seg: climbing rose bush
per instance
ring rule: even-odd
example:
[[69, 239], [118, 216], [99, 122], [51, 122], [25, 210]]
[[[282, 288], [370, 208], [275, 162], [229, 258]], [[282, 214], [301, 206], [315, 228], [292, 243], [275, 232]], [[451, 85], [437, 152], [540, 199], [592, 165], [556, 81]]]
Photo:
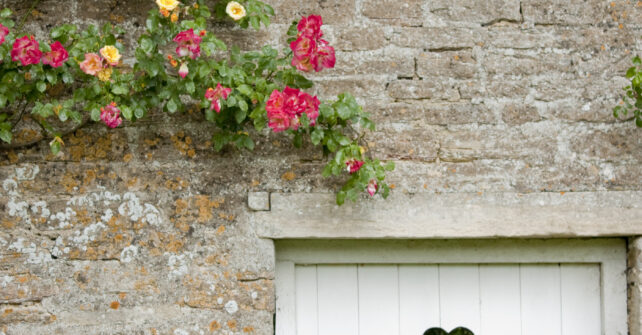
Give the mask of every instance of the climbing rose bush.
[[64, 134], [56, 124], [68, 122], [81, 126], [89, 120], [101, 123], [111, 129], [125, 126], [130, 122], [145, 118], [151, 110], [161, 110], [171, 114], [186, 111], [188, 105], [196, 105], [215, 129], [211, 141], [215, 151], [231, 146], [241, 149], [254, 150], [254, 137], [273, 132], [291, 139], [294, 146], [316, 147], [328, 157], [322, 176], [343, 176], [345, 183], [337, 193], [337, 204], [343, 204], [346, 199], [356, 200], [360, 194], [388, 196], [390, 188], [385, 182], [386, 171], [394, 170], [393, 162], [385, 163], [370, 156], [363, 143], [365, 132], [375, 130], [374, 124], [352, 95], [344, 92], [331, 101], [322, 101], [308, 91], [314, 84], [304, 76], [308, 72], [332, 69], [336, 63], [335, 51], [330, 42], [323, 39], [323, 21], [320, 15], [305, 16], [292, 23], [287, 33], [287, 43], [281, 51], [267, 45], [256, 51], [242, 51], [236, 46], [229, 47], [206, 29], [212, 16], [235, 23], [243, 29], [268, 27], [274, 14], [272, 7], [258, 0], [231, 1], [225, 0], [215, 1], [211, 10], [205, 0], [151, 0], [158, 6], [150, 11], [145, 25], [146, 31], [138, 38], [136, 50], [129, 50], [120, 43], [125, 32], [121, 27], [106, 24], [101, 27], [90, 25], [84, 31], [70, 24], [54, 27], [47, 38], [36, 38], [15, 25], [10, 8], [0, 11], [0, 140], [10, 144], [14, 136], [13, 131], [27, 114], [40, 125], [48, 138], [52, 153], [57, 154], [64, 146]]

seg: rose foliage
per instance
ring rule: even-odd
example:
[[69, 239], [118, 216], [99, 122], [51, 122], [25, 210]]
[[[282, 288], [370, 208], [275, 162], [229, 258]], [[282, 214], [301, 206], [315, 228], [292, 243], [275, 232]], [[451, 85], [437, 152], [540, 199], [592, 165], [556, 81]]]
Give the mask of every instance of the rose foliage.
[[[322, 17], [311, 15], [294, 22], [288, 31], [288, 44], [281, 52], [267, 45], [258, 51], [242, 52], [235, 46], [230, 48], [206, 28], [212, 15], [235, 22], [242, 28], [268, 26], [275, 13], [270, 6], [257, 0], [233, 1], [217, 1], [211, 11], [203, 0], [155, 0], [158, 7], [150, 11], [146, 23], [146, 30], [140, 37], [133, 55], [126, 55], [120, 40], [125, 30], [107, 23], [100, 28], [92, 25], [81, 31], [76, 25], [65, 24], [52, 29], [47, 40], [39, 40], [16, 27], [9, 9], [0, 11], [0, 140], [10, 143], [14, 135], [12, 131], [26, 112], [36, 120], [50, 139], [51, 151], [57, 155], [64, 143], [54, 123], [65, 122], [81, 123], [88, 119], [115, 128], [146, 117], [150, 110], [161, 109], [168, 113], [184, 112], [188, 103], [198, 103], [207, 121], [215, 125], [212, 140], [214, 149], [220, 151], [226, 144], [253, 151], [255, 143], [249, 133], [281, 132], [292, 139], [294, 146], [301, 147], [305, 142], [318, 147], [329, 157], [323, 176], [345, 176], [346, 182], [337, 195], [337, 203], [342, 204], [346, 198], [356, 200], [361, 193], [388, 195], [390, 187], [384, 182], [385, 172], [394, 169], [392, 161], [386, 164], [371, 157], [361, 144], [365, 131], [374, 131], [374, 124], [349, 92], [341, 94], [333, 101], [322, 101], [305, 91], [314, 85], [303, 74], [335, 67], [335, 49], [323, 38]], [[133, 66], [123, 66], [123, 58], [132, 59]]]
[[635, 121], [636, 127], [642, 127], [642, 61], [639, 56], [635, 56], [632, 60], [633, 66], [628, 69], [625, 75], [627, 79], [631, 80], [630, 85], [623, 88], [624, 94], [621, 103], [613, 109], [614, 118], [619, 118], [620, 116], [627, 117]]

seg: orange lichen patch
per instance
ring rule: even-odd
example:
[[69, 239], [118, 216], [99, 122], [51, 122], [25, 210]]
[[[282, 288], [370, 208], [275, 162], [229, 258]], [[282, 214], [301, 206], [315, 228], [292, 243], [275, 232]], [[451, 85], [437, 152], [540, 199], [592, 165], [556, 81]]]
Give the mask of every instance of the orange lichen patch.
[[215, 200], [210, 200], [209, 196], [203, 195], [198, 195], [194, 197], [196, 206], [198, 206], [198, 221], [202, 223], [209, 221], [212, 217], [212, 208], [219, 208], [223, 200], [219, 201]]
[[8, 152], [7, 155], [10, 163], [14, 164], [18, 162], [19, 159], [17, 155], [15, 154], [13, 150], [12, 150]]
[[224, 225], [222, 225], [218, 227], [216, 231], [216, 235], [220, 236], [225, 232], [226, 228]]
[[177, 220], [179, 221], [175, 222], [174, 226], [181, 231], [181, 232], [186, 233], [189, 231], [190, 227], [190, 225], [184, 220]]
[[284, 180], [289, 181], [290, 181], [294, 180], [296, 176], [294, 172], [290, 171], [286, 172], [280, 177]]
[[218, 321], [214, 320], [209, 324], [209, 328], [210, 332], [213, 332], [220, 329], [221, 327], [220, 323]]
[[38, 132], [32, 129], [22, 129], [15, 134], [15, 138], [14, 139], [19, 142], [28, 142], [39, 139], [41, 138], [41, 134]]
[[153, 154], [151, 153], [146, 153], [145, 156], [146, 160], [151, 161], [153, 158]]
[[17, 222], [18, 221], [15, 221], [3, 220], [1, 226], [6, 229], [10, 229], [14, 228]]
[[175, 207], [176, 207], [175, 211], [177, 215], [185, 214], [187, 211], [188, 206], [188, 202], [180, 198], [175, 201]]
[[127, 294], [126, 292], [120, 292], [118, 295], [119, 299], [121, 300], [125, 299], [125, 298]]
[[247, 326], [243, 328], [243, 332], [246, 333], [250, 333], [254, 332], [254, 328], [250, 326]]
[[118, 15], [111, 13], [110, 12], [109, 19], [109, 20], [115, 23], [123, 23], [124, 21], [124, 17], [122, 15]]
[[85, 185], [86, 186], [90, 184], [96, 179], [97, 175], [96, 171], [97, 170], [89, 169], [85, 171], [85, 174], [83, 180], [83, 185]]
[[393, 189], [397, 186], [395, 184], [391, 184], [389, 185], [390, 189]]
[[165, 187], [171, 190], [177, 190], [189, 186], [188, 182], [179, 177], [178, 177], [174, 180], [170, 179], [165, 182]]
[[61, 181], [61, 185], [65, 188], [66, 191], [70, 193], [75, 191], [74, 189], [80, 185], [80, 184], [70, 172], [67, 172], [63, 177]]
[[235, 320], [229, 320], [228, 322], [227, 320], [227, 325], [230, 330], [236, 330], [237, 326], [237, 321]]
[[252, 180], [251, 185], [253, 187], [255, 187], [259, 185], [261, 183], [257, 180]]
[[155, 328], [151, 328], [150, 330], [152, 334], [153, 335], [158, 335], [158, 333], [156, 329]]
[[6, 308], [3, 312], [3, 316], [7, 316], [7, 315], [12, 313], [13, 311], [13, 309], [11, 308]]
[[118, 301], [114, 301], [110, 303], [110, 308], [116, 310], [119, 308], [120, 304]]
[[127, 163], [128, 162], [130, 162], [133, 157], [134, 156], [130, 153], [127, 154], [123, 156], [123, 161]]
[[134, 283], [134, 289], [137, 291], [160, 293], [160, 289], [158, 287], [156, 280], [152, 278], [148, 278], [150, 279], [144, 279], [136, 280]]
[[135, 177], [126, 181], [126, 187], [129, 189], [134, 188], [138, 183], [138, 178]]
[[150, 139], [145, 139], [144, 141], [146, 145], [151, 146], [156, 146], [160, 142], [160, 138], [156, 138], [152, 140]]
[[195, 152], [193, 147], [191, 146], [193, 142], [191, 137], [187, 136], [186, 138], [183, 131], [179, 131], [176, 135], [171, 136], [170, 138], [175, 148], [179, 151], [181, 155], [185, 156], [186, 155], [191, 158], [195, 157]]
[[233, 221], [235, 217], [235, 215], [231, 214], [227, 215], [229, 214], [224, 213], [220, 212], [222, 213], [219, 213], [219, 218], [223, 219], [224, 220]]

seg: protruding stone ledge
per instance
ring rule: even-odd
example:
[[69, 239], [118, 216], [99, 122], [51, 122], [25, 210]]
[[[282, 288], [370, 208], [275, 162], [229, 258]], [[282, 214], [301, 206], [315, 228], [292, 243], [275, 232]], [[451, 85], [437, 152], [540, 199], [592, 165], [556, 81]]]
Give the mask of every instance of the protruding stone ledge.
[[256, 211], [270, 211], [270, 194], [267, 192], [248, 192], [248, 206], [251, 210]]
[[266, 238], [280, 239], [293, 238], [362, 238], [366, 239], [397, 238], [488, 238], [511, 237], [516, 238], [551, 237], [593, 237], [642, 235], [642, 205], [639, 201], [642, 197], [642, 191], [610, 192], [532, 193], [528, 194], [510, 193], [487, 193], [481, 194], [459, 193], [437, 194], [394, 194], [387, 200], [380, 199], [361, 201], [357, 203], [346, 202], [344, 206], [335, 206], [334, 194], [304, 193], [285, 194], [272, 192], [269, 212], [254, 213], [253, 221], [259, 235]]

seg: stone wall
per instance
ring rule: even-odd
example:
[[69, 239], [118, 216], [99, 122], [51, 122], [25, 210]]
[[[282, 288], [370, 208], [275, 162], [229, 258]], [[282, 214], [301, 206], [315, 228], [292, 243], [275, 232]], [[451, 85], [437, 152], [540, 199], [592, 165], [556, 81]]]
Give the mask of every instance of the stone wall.
[[[273, 334], [274, 293], [274, 254], [272, 241], [259, 238], [247, 204], [247, 193], [259, 191], [295, 193], [332, 192], [340, 183], [319, 177], [325, 159], [312, 148], [294, 149], [280, 134], [261, 137], [254, 154], [230, 149], [215, 154], [208, 143], [213, 129], [197, 109], [175, 117], [157, 114], [144, 121], [111, 130], [93, 123], [65, 136], [62, 154], [53, 157], [44, 140], [23, 148], [0, 149], [0, 334], [173, 334]], [[383, 159], [396, 161], [397, 169], [389, 178], [397, 193], [509, 193], [642, 191], [642, 132], [631, 123], [615, 121], [610, 113], [626, 81], [622, 76], [634, 54], [642, 53], [642, 1], [554, 0], [421, 1], [357, 0], [323, 0], [313, 1], [267, 0], [277, 11], [274, 25], [259, 32], [238, 30], [226, 23], [213, 23], [212, 32], [249, 50], [267, 43], [284, 46], [284, 33], [291, 19], [314, 13], [323, 15], [327, 39], [337, 48], [337, 67], [313, 77], [319, 82], [316, 92], [323, 97], [351, 90], [378, 123], [378, 130], [368, 137], [369, 150]], [[125, 25], [133, 35], [124, 39], [129, 46], [144, 26], [145, 12], [155, 7], [154, 0], [51, 0], [31, 1], [5, 0], [0, 3], [28, 16], [26, 27], [40, 35], [54, 24], [72, 22], [84, 25], [110, 21]]]

